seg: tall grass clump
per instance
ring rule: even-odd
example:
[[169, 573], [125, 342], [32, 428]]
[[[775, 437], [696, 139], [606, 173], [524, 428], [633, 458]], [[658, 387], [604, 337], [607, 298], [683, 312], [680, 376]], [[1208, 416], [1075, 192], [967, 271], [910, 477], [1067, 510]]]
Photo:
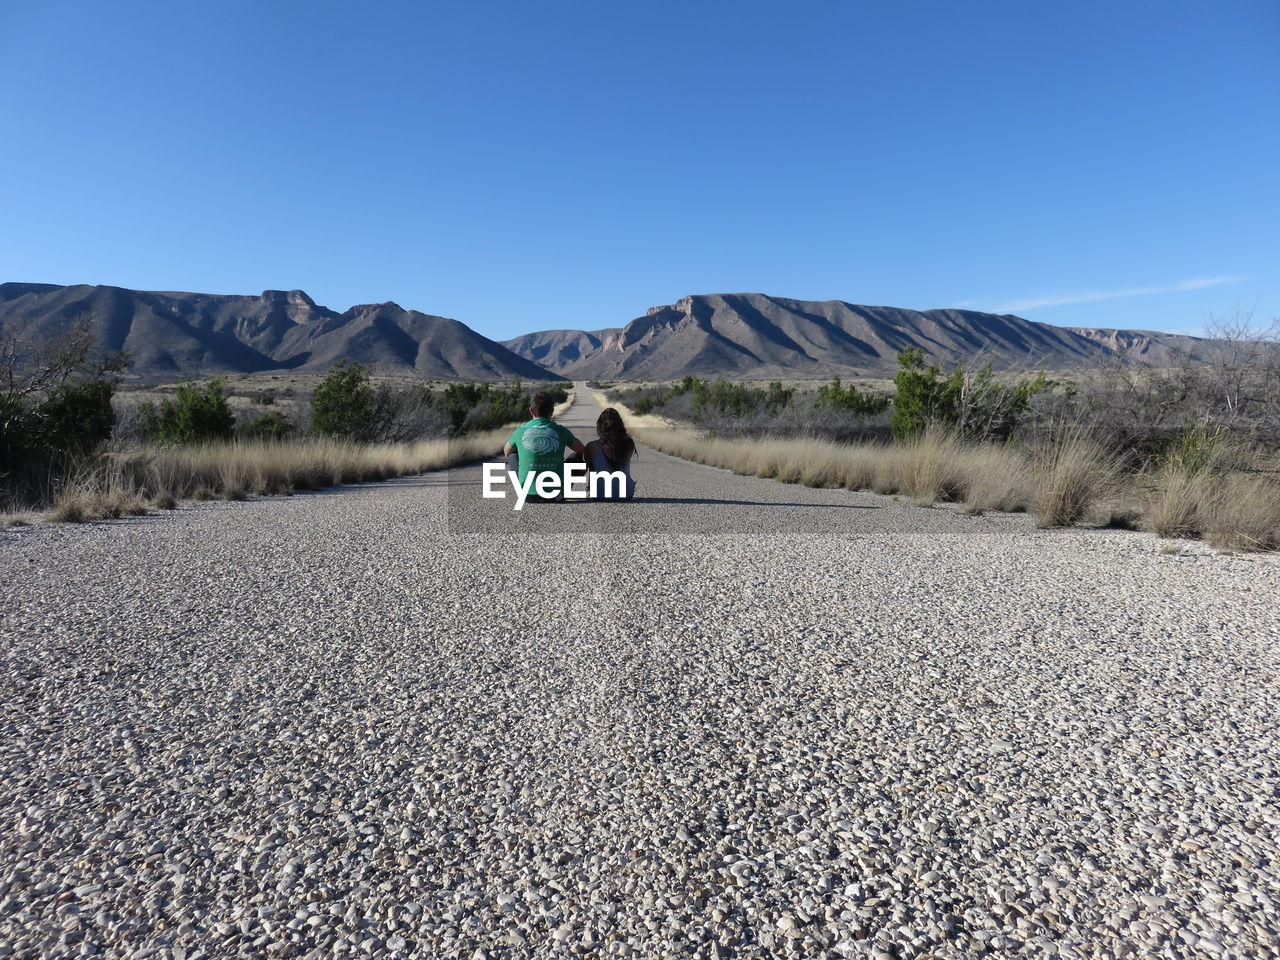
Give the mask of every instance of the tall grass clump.
[[1097, 501], [1113, 491], [1118, 478], [1119, 462], [1103, 442], [1077, 427], [1065, 429], [1056, 440], [1045, 443], [1038, 453], [1032, 467], [1034, 488], [1031, 504], [1032, 512], [1041, 527], [1069, 526], [1082, 522]]
[[48, 516], [52, 521], [73, 523], [142, 515], [148, 512], [148, 508], [139, 489], [133, 481], [133, 473], [126, 464], [113, 464], [100, 469], [83, 468], [55, 490]]
[[1213, 512], [1213, 504], [1218, 496], [1218, 480], [1206, 473], [1188, 473], [1173, 467], [1164, 467], [1156, 476], [1144, 512], [1147, 526], [1161, 537], [1174, 538], [1197, 538], [1202, 535]]
[[964, 512], [971, 514], [981, 514], [988, 511], [1021, 512], [1028, 510], [1035, 492], [1034, 478], [1029, 460], [1025, 452], [1009, 445], [992, 443], [973, 446], [966, 453], [963, 464]]
[[1262, 551], [1280, 549], [1280, 484], [1260, 476], [1236, 476], [1227, 479], [1214, 501], [1205, 529], [1205, 539], [1210, 545], [1220, 549], [1246, 551]]
[[1267, 458], [1230, 441], [1221, 430], [1209, 431], [1203, 425], [1181, 431], [1168, 445], [1152, 475], [1145, 512], [1146, 525], [1160, 536], [1175, 538], [1203, 538], [1214, 547], [1233, 550], [1268, 550], [1280, 547], [1280, 484], [1267, 472]]
[[965, 463], [969, 448], [961, 447], [952, 436], [941, 430], [930, 430], [895, 448], [900, 459], [901, 487], [922, 506], [928, 506], [940, 501], [963, 500], [967, 491]]

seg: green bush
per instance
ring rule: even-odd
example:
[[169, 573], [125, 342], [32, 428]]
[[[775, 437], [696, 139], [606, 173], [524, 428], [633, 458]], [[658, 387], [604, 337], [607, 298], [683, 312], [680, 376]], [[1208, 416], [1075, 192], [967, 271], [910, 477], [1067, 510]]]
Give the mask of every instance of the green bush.
[[358, 363], [349, 364], [344, 361], [335, 366], [331, 373], [318, 385], [311, 399], [312, 426], [316, 433], [355, 440], [369, 429], [373, 418], [376, 396], [370, 381], [369, 367]]
[[165, 443], [192, 443], [231, 438], [235, 424], [235, 418], [228, 404], [221, 379], [213, 379], [202, 387], [188, 384], [178, 387], [174, 398], [162, 400], [158, 408], [150, 403], [140, 405], [138, 411], [142, 432], [150, 440]]
[[946, 423], [953, 419], [953, 392], [941, 377], [938, 366], [925, 367], [923, 351], [917, 348], [907, 348], [898, 355], [899, 370], [895, 377], [895, 389], [891, 426], [895, 439], [906, 439], [921, 434], [930, 423]]
[[58, 465], [65, 466], [94, 454], [98, 446], [110, 436], [114, 420], [111, 402], [117, 385], [114, 380], [86, 378], [64, 381], [43, 397], [22, 396], [14, 392], [0, 391], [0, 489], [6, 500], [17, 492], [13, 486], [42, 486], [41, 476]]
[[[527, 420], [529, 408], [534, 390], [525, 386], [518, 377], [506, 385], [483, 383], [457, 383], [448, 385], [440, 396], [439, 403], [449, 416], [452, 430], [455, 434], [491, 429]], [[561, 383], [544, 387], [540, 391], [549, 394], [556, 405], [568, 400], [568, 388]]]
[[740, 418], [752, 416], [760, 411], [773, 416], [791, 404], [794, 391], [784, 387], [780, 381], [771, 382], [767, 390], [757, 390], [740, 383], [731, 383], [721, 377], [713, 381], [704, 380], [692, 375], [687, 375], [670, 389], [650, 391], [633, 402], [633, 408], [637, 413], [646, 414], [664, 405], [673, 398], [690, 396], [692, 413], [698, 418], [714, 415], [724, 415]]
[[99, 355], [91, 316], [75, 319], [52, 337], [38, 336], [20, 324], [0, 322], [0, 507], [22, 507], [46, 502], [55, 480], [96, 455], [98, 446], [109, 437], [115, 420], [111, 403], [116, 387], [116, 376], [127, 364], [126, 354]]
[[80, 456], [90, 453], [110, 436], [115, 420], [111, 402], [117, 385], [113, 380], [84, 379], [67, 381], [55, 388], [37, 408], [38, 431], [41, 445], [57, 452]]
[[815, 405], [849, 412], [858, 415], [868, 415], [880, 413], [888, 408], [890, 401], [888, 397], [878, 397], [861, 393], [855, 385], [843, 386], [839, 377], [834, 377], [830, 384], [819, 387]]
[[763, 436], [796, 434], [834, 439], [843, 442], [853, 439], [888, 439], [887, 398], [863, 394], [855, 386], [844, 387], [838, 378], [812, 392], [784, 386], [781, 381], [771, 381], [764, 390], [720, 378], [708, 381], [689, 374], [669, 387], [651, 386], [615, 391], [616, 399], [640, 415], [658, 413], [673, 420], [690, 422], [716, 436]]
[[975, 371], [958, 365], [949, 376], [943, 377], [937, 366], [925, 366], [923, 351], [917, 348], [909, 348], [899, 353], [891, 425], [894, 438], [902, 440], [914, 438], [931, 426], [937, 426], [967, 439], [980, 440], [1008, 440], [1034, 396], [1057, 385], [1042, 372], [1031, 378], [1022, 378], [1010, 383], [997, 382], [989, 365]]

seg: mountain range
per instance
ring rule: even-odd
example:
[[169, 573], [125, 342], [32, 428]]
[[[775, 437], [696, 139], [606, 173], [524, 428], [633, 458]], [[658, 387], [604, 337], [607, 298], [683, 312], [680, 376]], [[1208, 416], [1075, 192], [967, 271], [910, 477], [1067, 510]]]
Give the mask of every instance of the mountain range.
[[623, 327], [590, 331], [553, 330], [528, 334], [503, 342], [515, 352], [569, 378], [666, 380], [692, 374], [758, 379], [892, 374], [898, 353], [909, 346], [922, 349], [931, 362], [947, 367], [977, 356], [997, 369], [1065, 369], [1095, 366], [1115, 360], [1167, 365], [1184, 356], [1208, 360], [1220, 342], [1158, 332], [1057, 327], [1013, 316], [954, 309], [918, 311], [894, 307], [854, 305], [843, 301], [802, 301], [755, 293], [692, 295], [667, 306], [654, 307]]
[[1221, 341], [1147, 331], [1057, 327], [1009, 315], [955, 309], [917, 310], [833, 301], [802, 301], [755, 293], [695, 295], [652, 309], [623, 326], [589, 331], [545, 330], [496, 343], [454, 320], [405, 309], [392, 302], [354, 306], [342, 313], [318, 305], [303, 291], [268, 290], [257, 296], [137, 291], [111, 286], [10, 283], [0, 284], [0, 329], [18, 329], [35, 338], [51, 337], [78, 318], [88, 318], [104, 351], [126, 350], [132, 377], [155, 380], [273, 371], [325, 372], [341, 359], [370, 364], [378, 374], [440, 379], [673, 379], [689, 374], [748, 379], [891, 375], [899, 351], [914, 346], [944, 368], [978, 355], [997, 369], [1070, 369], [1119, 362], [1167, 366], [1184, 358], [1207, 360], [1223, 347]]
[[88, 318], [104, 352], [124, 350], [129, 354], [128, 374], [144, 379], [168, 379], [270, 371], [325, 372], [342, 359], [370, 364], [377, 373], [438, 379], [491, 380], [518, 377], [540, 381], [560, 377], [454, 320], [405, 309], [392, 302], [354, 306], [341, 314], [318, 305], [303, 291], [266, 290], [259, 296], [137, 291], [111, 286], [0, 283], [0, 328], [16, 327], [35, 340], [49, 338], [78, 318]]

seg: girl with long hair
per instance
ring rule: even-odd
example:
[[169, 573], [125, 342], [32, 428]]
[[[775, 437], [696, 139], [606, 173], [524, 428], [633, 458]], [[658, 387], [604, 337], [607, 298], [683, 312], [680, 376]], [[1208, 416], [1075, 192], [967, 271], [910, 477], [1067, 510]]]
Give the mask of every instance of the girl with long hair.
[[[636, 445], [626, 430], [624, 422], [616, 409], [611, 407], [602, 411], [597, 420], [596, 427], [598, 439], [587, 443], [584, 459], [590, 471], [598, 473], [621, 472], [625, 475], [625, 498], [634, 497], [635, 482], [631, 474], [631, 462], [636, 451]], [[614, 486], [602, 483], [598, 485], [601, 497], [613, 499]]]

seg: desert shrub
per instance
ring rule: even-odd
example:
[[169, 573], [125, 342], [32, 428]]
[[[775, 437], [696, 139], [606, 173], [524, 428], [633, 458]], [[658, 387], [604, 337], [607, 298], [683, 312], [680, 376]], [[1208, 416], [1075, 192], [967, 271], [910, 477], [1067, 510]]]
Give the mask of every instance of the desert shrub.
[[958, 467], [962, 473], [963, 499], [966, 513], [980, 514], [990, 510], [1009, 512], [1019, 512], [1028, 509], [1033, 495], [1033, 482], [1027, 455], [1024, 451], [1009, 444], [986, 443], [968, 445]]
[[174, 398], [162, 400], [159, 405], [149, 403], [139, 404], [138, 413], [142, 433], [150, 441], [164, 443], [193, 443], [230, 438], [234, 430], [235, 420], [224, 391], [224, 382], [220, 379], [214, 379], [202, 385], [184, 384], [177, 388]]
[[525, 384], [518, 378], [506, 384], [464, 382], [448, 384], [443, 390], [434, 391], [425, 383], [396, 387], [387, 384], [373, 385], [365, 367], [338, 367], [317, 388], [312, 400], [312, 425], [317, 434], [363, 443], [401, 443], [434, 437], [455, 436], [492, 429], [528, 419], [528, 408], [535, 388], [550, 393], [557, 405], [568, 399], [568, 388], [562, 383], [537, 388]]
[[891, 423], [894, 438], [905, 439], [921, 433], [932, 423], [946, 422], [953, 419], [950, 408], [950, 394], [937, 366], [925, 367], [923, 350], [908, 348], [898, 355], [899, 370], [895, 377], [894, 409]]
[[1004, 440], [1009, 438], [1036, 395], [1055, 386], [1043, 373], [1006, 382], [998, 381], [990, 366], [958, 365], [949, 376], [943, 377], [938, 366], [925, 366], [924, 353], [915, 347], [899, 353], [893, 405], [892, 430], [896, 439], [907, 439], [918, 435], [930, 427], [941, 427], [961, 438], [972, 440]]
[[568, 388], [562, 383], [528, 387], [518, 377], [507, 385], [484, 383], [460, 383], [448, 385], [440, 396], [439, 405], [449, 418], [450, 432], [454, 435], [490, 430], [527, 420], [530, 403], [535, 392], [547, 392], [558, 406], [569, 398]]
[[[966, 440], [936, 425], [907, 441], [833, 443], [796, 431], [755, 435], [734, 432], [734, 424], [671, 424], [671, 419], [692, 419], [693, 386], [686, 381], [671, 388], [635, 388], [614, 395], [661, 401], [662, 418], [634, 419], [630, 425], [636, 437], [664, 452], [745, 474], [816, 486], [838, 485], [852, 490], [869, 489], [882, 494], [903, 494], [925, 505], [939, 500], [963, 502], [963, 512], [1032, 510], [1041, 526], [1064, 526], [1082, 523], [1125, 529], [1144, 527], [1172, 536], [1202, 536], [1211, 544], [1229, 549], [1275, 549], [1280, 546], [1280, 482], [1275, 475], [1275, 449], [1264, 445], [1255, 449], [1234, 442], [1229, 432], [1200, 422], [1165, 434], [1158, 451], [1137, 462], [1106, 432], [1089, 423], [1054, 424], [1032, 441], [1023, 436], [1002, 442]], [[818, 408], [793, 401], [791, 408], [806, 416]]]
[[38, 337], [16, 321], [0, 322], [0, 504], [8, 508], [49, 503], [49, 492], [83, 459], [92, 457], [110, 432], [113, 420], [111, 401], [117, 385], [116, 374], [124, 368], [127, 358], [122, 354], [103, 356], [98, 352], [90, 317], [73, 320], [53, 338]]
[[1161, 460], [1190, 424], [1199, 424], [1220, 437], [1230, 449], [1259, 445], [1280, 446], [1280, 326], [1261, 327], [1248, 313], [1211, 320], [1207, 339], [1185, 354], [1176, 355], [1167, 367], [1128, 363], [1118, 360], [1075, 376], [1072, 388], [1055, 396], [1055, 410], [1048, 410], [1047, 421], [1064, 416], [1077, 420], [1105, 438], [1137, 468]]
[[495, 428], [506, 424], [527, 420], [531, 395], [518, 378], [504, 387], [488, 383], [461, 383], [447, 385], [441, 397], [441, 405], [450, 418], [452, 431], [456, 434]]
[[[671, 415], [678, 417], [682, 414], [696, 422], [726, 415], [735, 418], [748, 418], [761, 413], [772, 416], [791, 403], [795, 391], [783, 387], [780, 381], [771, 382], [766, 390], [758, 390], [739, 383], [732, 383], [722, 378], [704, 380], [692, 375], [688, 375], [671, 387], [653, 387], [629, 390], [625, 394], [626, 401], [637, 413], [646, 414], [672, 404]], [[671, 402], [683, 398], [684, 402], [677, 406]]]
[[312, 427], [317, 434], [338, 438], [355, 439], [369, 430], [373, 417], [376, 400], [375, 391], [371, 384], [369, 366], [345, 362], [338, 363], [317, 387], [311, 399]]
[[449, 467], [473, 460], [499, 449], [506, 432], [480, 434], [462, 439], [441, 439], [401, 444], [361, 444], [329, 439], [270, 441], [244, 440], [146, 447], [126, 453], [116, 452], [82, 464], [60, 480], [49, 501], [49, 519], [70, 522], [130, 516], [146, 512], [148, 508], [172, 509], [180, 499], [241, 501], [251, 495], [290, 495], [297, 489], [320, 488], [342, 483], [365, 482]]
[[[861, 415], [880, 413], [889, 407], [891, 400], [887, 397], [879, 397], [860, 392], [855, 385], [843, 386], [839, 377], [834, 377], [830, 384], [819, 387], [814, 405], [818, 408], [826, 407]], [[787, 391], [789, 401], [791, 391]]]
[[1267, 469], [1273, 454], [1255, 451], [1231, 439], [1230, 432], [1221, 425], [1211, 430], [1202, 424], [1179, 431], [1165, 445], [1155, 467], [1150, 472], [1149, 490], [1144, 512], [1146, 526], [1163, 537], [1204, 538], [1213, 545], [1228, 549], [1251, 550], [1274, 549], [1280, 536], [1280, 486]]
[[616, 391], [613, 396], [640, 416], [657, 413], [670, 419], [687, 421], [720, 438], [746, 437], [791, 436], [846, 441], [884, 439], [888, 436], [887, 414], [888, 398], [862, 393], [853, 386], [844, 386], [838, 378], [814, 392], [802, 392], [774, 380], [763, 390], [718, 379], [713, 381], [687, 376], [670, 387], [642, 387]]
[[38, 430], [41, 444], [51, 450], [78, 456], [90, 453], [110, 436], [115, 419], [111, 401], [116, 389], [114, 380], [86, 379], [69, 380], [58, 386], [37, 407]]
[[718, 436], [804, 436], [849, 442], [887, 439], [910, 440], [935, 427], [964, 440], [1008, 440], [1037, 395], [1048, 391], [1056, 385], [1042, 374], [1003, 381], [997, 379], [989, 366], [961, 365], [945, 378], [938, 367], [925, 365], [923, 351], [909, 348], [900, 354], [893, 398], [865, 392], [836, 378], [811, 393], [799, 393], [775, 380], [765, 391], [719, 379], [708, 381], [689, 375], [672, 386], [634, 388], [617, 392], [617, 398], [641, 416], [658, 413], [674, 420], [685, 420]]

